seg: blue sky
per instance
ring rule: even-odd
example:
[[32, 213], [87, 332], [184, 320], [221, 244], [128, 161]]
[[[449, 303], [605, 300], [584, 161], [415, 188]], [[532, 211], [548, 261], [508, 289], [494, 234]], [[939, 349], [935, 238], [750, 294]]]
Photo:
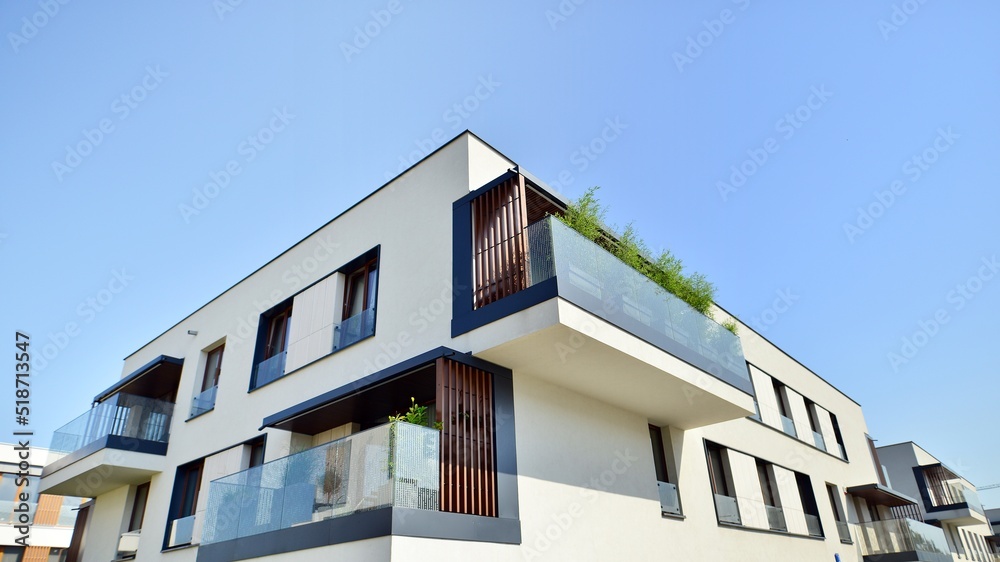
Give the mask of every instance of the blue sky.
[[[0, 155], [3, 334], [25, 329], [51, 355], [33, 379], [33, 429], [46, 435], [88, 408], [90, 398], [121, 375], [121, 359], [386, 181], [408, 163], [467, 128], [572, 198], [597, 184], [611, 223], [635, 225], [652, 249], [668, 248], [718, 286], [718, 302], [863, 405], [870, 431], [882, 444], [914, 439], [979, 485], [1000, 482], [995, 410], [997, 397], [996, 312], [1000, 306], [997, 154], [1000, 150], [998, 3], [926, 0], [813, 3], [738, 1], [617, 3], [566, 0], [482, 5], [377, 0], [351, 3], [172, 2], [153, 5], [48, 1], [4, 3], [0, 11], [3, 122], [9, 134]], [[1000, 491], [982, 493], [985, 503], [1000, 506]], [[16, 428], [10, 414], [2, 419], [4, 437]]]

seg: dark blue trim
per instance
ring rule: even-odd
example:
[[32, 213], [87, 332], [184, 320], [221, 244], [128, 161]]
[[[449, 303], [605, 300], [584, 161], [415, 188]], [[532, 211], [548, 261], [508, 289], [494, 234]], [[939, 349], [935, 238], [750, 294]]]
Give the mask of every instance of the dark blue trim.
[[[472, 296], [470, 291], [469, 300], [470, 305], [468, 313], [462, 316], [455, 315], [452, 320], [452, 334], [453, 338], [546, 301], [559, 296], [557, 278], [553, 277], [473, 311], [471, 308]], [[453, 302], [457, 303], [457, 298]]]
[[156, 367], [165, 364], [179, 366], [183, 366], [183, 359], [179, 359], [174, 357], [161, 355], [121, 379], [95, 397], [93, 402], [100, 402], [119, 391], [121, 388], [137, 379]]
[[452, 337], [456, 337], [455, 323], [457, 319], [469, 317], [473, 312], [474, 294], [472, 273], [473, 263], [471, 201], [455, 202], [453, 209], [452, 255], [453, 259], [452, 274], [454, 278], [453, 284], [454, 290], [452, 322]]
[[45, 466], [43, 473], [49, 475], [97, 452], [105, 448], [119, 450], [165, 456], [169, 443], [152, 441], [114, 435], [106, 435], [76, 450]]
[[196, 562], [230, 562], [386, 536], [397, 536], [474, 541], [516, 545], [521, 543], [520, 521], [515, 519], [492, 518], [425, 510], [395, 507], [386, 507], [251, 536], [199, 546]]

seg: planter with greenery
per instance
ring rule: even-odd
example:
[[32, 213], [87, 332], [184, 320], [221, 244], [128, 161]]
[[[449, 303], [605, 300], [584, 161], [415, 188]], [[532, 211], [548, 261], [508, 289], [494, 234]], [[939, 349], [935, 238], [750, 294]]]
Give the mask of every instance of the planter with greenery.
[[[714, 320], [711, 310], [714, 300], [715, 288], [701, 273], [685, 274], [682, 261], [666, 249], [655, 259], [650, 256], [649, 250], [630, 222], [619, 236], [605, 226], [603, 221], [606, 211], [596, 197], [597, 187], [591, 187], [578, 199], [570, 203], [565, 213], [556, 217], [564, 224], [598, 245], [667, 291], [676, 296], [704, 315]], [[720, 324], [734, 334], [738, 333], [735, 320], [728, 320]]]

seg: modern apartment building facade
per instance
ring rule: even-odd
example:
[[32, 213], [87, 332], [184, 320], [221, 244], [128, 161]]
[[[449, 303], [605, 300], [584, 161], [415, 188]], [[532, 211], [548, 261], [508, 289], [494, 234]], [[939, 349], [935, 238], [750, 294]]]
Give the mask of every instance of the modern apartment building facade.
[[[465, 132], [126, 358], [122, 378], [95, 396], [95, 406], [55, 434], [52, 446], [66, 454], [45, 468], [42, 485], [48, 492], [92, 497], [76, 530], [87, 541], [70, 559], [98, 562], [123, 559], [217, 562], [258, 558], [269, 560], [642, 560], [668, 557], [683, 560], [940, 560], [941, 529], [919, 521], [915, 500], [887, 485], [858, 404], [741, 322], [735, 336], [717, 323], [731, 316], [717, 307], [713, 322], [553, 218], [567, 205], [561, 197], [478, 137]], [[392, 420], [412, 407], [412, 423]]]
[[30, 446], [26, 447], [15, 444], [0, 443], [0, 562], [62, 562], [66, 559], [71, 542], [77, 512], [82, 498], [58, 496], [38, 493], [41, 472], [49, 457], [47, 450]]

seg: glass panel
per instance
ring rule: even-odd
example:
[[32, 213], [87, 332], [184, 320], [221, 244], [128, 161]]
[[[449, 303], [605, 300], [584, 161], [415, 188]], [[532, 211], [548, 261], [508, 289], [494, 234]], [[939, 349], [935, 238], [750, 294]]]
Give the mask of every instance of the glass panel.
[[168, 539], [168, 547], [173, 547], [192, 543], [196, 514], [190, 516], [174, 520], [171, 525], [170, 535]]
[[880, 555], [913, 552], [917, 553], [917, 559], [935, 562], [950, 562], [952, 558], [943, 529], [910, 519], [894, 519], [890, 520], [865, 522], [858, 525], [859, 548], [864, 556]]
[[818, 432], [813, 431], [813, 436], [816, 447], [826, 452], [826, 446], [824, 438], [822, 434]]
[[208, 544], [343, 516], [360, 511], [392, 506], [437, 510], [439, 497], [439, 430], [400, 422], [395, 422], [377, 427], [213, 481], [210, 485], [202, 543]]
[[275, 355], [258, 363], [255, 368], [254, 383], [254, 389], [277, 379], [284, 375], [286, 352], [283, 351]]
[[794, 437], [797, 437], [796, 429], [793, 420], [787, 417], [782, 415], [780, 416], [782, 424], [782, 428], [785, 433]]
[[211, 410], [214, 409], [218, 386], [213, 386], [195, 396], [192, 401], [192, 405], [190, 415], [191, 418]]
[[819, 517], [814, 515], [809, 514], [805, 514], [805, 518], [807, 526], [808, 533], [812, 536], [823, 536], [822, 528]]
[[113, 396], [57, 430], [54, 434], [50, 450], [61, 453], [70, 453], [107, 436], [112, 435], [167, 443], [169, 436], [169, 428], [174, 404], [166, 401], [120, 393]]
[[783, 510], [779, 507], [777, 507], [766, 505], [765, 507], [770, 530], [787, 531]]
[[714, 495], [719, 522], [735, 524], [742, 524], [739, 513], [737, 499], [733, 497], [716, 494]]
[[839, 537], [842, 542], [848, 543], [852, 542], [851, 535], [848, 523], [841, 521], [837, 521], [836, 524], [838, 532]]
[[333, 351], [337, 350], [357, 342], [363, 339], [374, 335], [375, 327], [375, 308], [369, 308], [345, 320], [334, 328], [334, 334]]
[[662, 513], [667, 513], [681, 515], [678, 490], [675, 484], [664, 482], [658, 482], [658, 488]]
[[552, 217], [548, 217], [527, 227], [532, 286], [557, 276], [559, 280], [559, 294], [580, 306], [606, 318], [671, 353], [686, 350], [678, 355], [687, 355], [691, 352], [710, 361], [700, 366], [717, 376], [746, 383], [750, 381], [739, 338], [711, 319], [702, 314], [605, 250]]

